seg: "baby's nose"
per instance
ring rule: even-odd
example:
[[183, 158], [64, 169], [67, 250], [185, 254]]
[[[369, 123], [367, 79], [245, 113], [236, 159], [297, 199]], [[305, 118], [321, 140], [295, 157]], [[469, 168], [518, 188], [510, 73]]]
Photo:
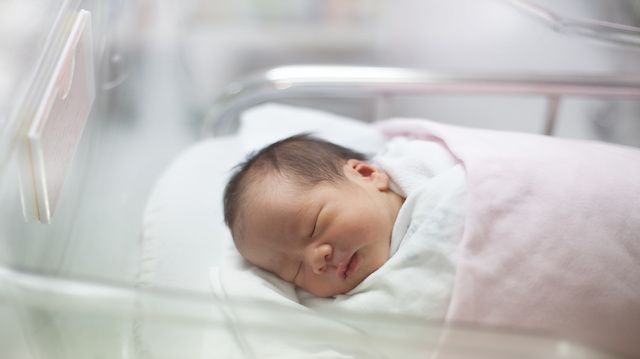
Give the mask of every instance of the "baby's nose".
[[322, 244], [312, 249], [311, 257], [310, 260], [313, 271], [316, 274], [320, 274], [326, 271], [332, 259], [332, 254], [333, 250], [330, 244]]

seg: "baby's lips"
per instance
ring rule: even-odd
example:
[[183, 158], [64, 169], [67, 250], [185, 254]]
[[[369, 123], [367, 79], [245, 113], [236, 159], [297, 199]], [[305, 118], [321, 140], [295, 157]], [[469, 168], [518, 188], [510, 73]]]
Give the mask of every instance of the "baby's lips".
[[344, 279], [346, 271], [346, 266], [341, 264], [341, 265], [338, 266], [336, 272], [340, 279]]
[[348, 265], [349, 263], [350, 257], [349, 257], [339, 263], [336, 271], [338, 276], [342, 279], [346, 278], [345, 277], [345, 275], [348, 269]]
[[357, 252], [353, 254], [349, 260], [347, 270], [346, 268], [345, 276], [349, 276], [350, 275], [357, 270], [360, 264], [360, 259]]
[[339, 263], [336, 270], [338, 275], [341, 279], [346, 279], [348, 273], [350, 269], [350, 265], [352, 265], [352, 260], [353, 262], [355, 255], [356, 257], [356, 253], [354, 253], [349, 256], [343, 260], [339, 262]]

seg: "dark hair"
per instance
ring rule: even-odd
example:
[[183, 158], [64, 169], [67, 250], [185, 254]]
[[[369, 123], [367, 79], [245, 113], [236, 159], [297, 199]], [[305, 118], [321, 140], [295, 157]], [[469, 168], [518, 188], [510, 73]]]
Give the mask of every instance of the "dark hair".
[[249, 156], [246, 160], [235, 167], [235, 172], [230, 179], [225, 188], [223, 201], [225, 222], [229, 228], [233, 230], [233, 225], [236, 219], [240, 203], [248, 185], [262, 174], [273, 172], [304, 186], [312, 186], [322, 182], [336, 182], [344, 178], [343, 165], [350, 159], [366, 160], [366, 156], [358, 152], [352, 150], [306, 134], [298, 134], [276, 142]]

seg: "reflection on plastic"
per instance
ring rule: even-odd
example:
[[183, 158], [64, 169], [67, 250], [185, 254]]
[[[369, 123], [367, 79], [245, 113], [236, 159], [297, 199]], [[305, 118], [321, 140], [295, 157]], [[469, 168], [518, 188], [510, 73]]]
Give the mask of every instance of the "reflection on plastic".
[[27, 182], [33, 187], [33, 201], [35, 216], [40, 222], [49, 223], [56, 207], [63, 184], [81, 136], [95, 96], [90, 12], [82, 10], [78, 14], [38, 108], [28, 134], [28, 154], [31, 166], [31, 181]]

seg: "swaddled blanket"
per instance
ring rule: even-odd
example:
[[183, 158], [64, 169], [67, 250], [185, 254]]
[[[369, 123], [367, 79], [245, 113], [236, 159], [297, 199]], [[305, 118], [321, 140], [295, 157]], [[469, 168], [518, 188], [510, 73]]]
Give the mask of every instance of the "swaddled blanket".
[[379, 128], [389, 136], [406, 136], [443, 142], [466, 167], [468, 186], [468, 202], [464, 233], [460, 246], [455, 282], [447, 316], [448, 321], [477, 323], [500, 327], [532, 328], [575, 339], [630, 357], [640, 357], [640, 151], [624, 147], [587, 142], [555, 139], [531, 135], [467, 129], [441, 125], [423, 120], [396, 120], [380, 124]]

